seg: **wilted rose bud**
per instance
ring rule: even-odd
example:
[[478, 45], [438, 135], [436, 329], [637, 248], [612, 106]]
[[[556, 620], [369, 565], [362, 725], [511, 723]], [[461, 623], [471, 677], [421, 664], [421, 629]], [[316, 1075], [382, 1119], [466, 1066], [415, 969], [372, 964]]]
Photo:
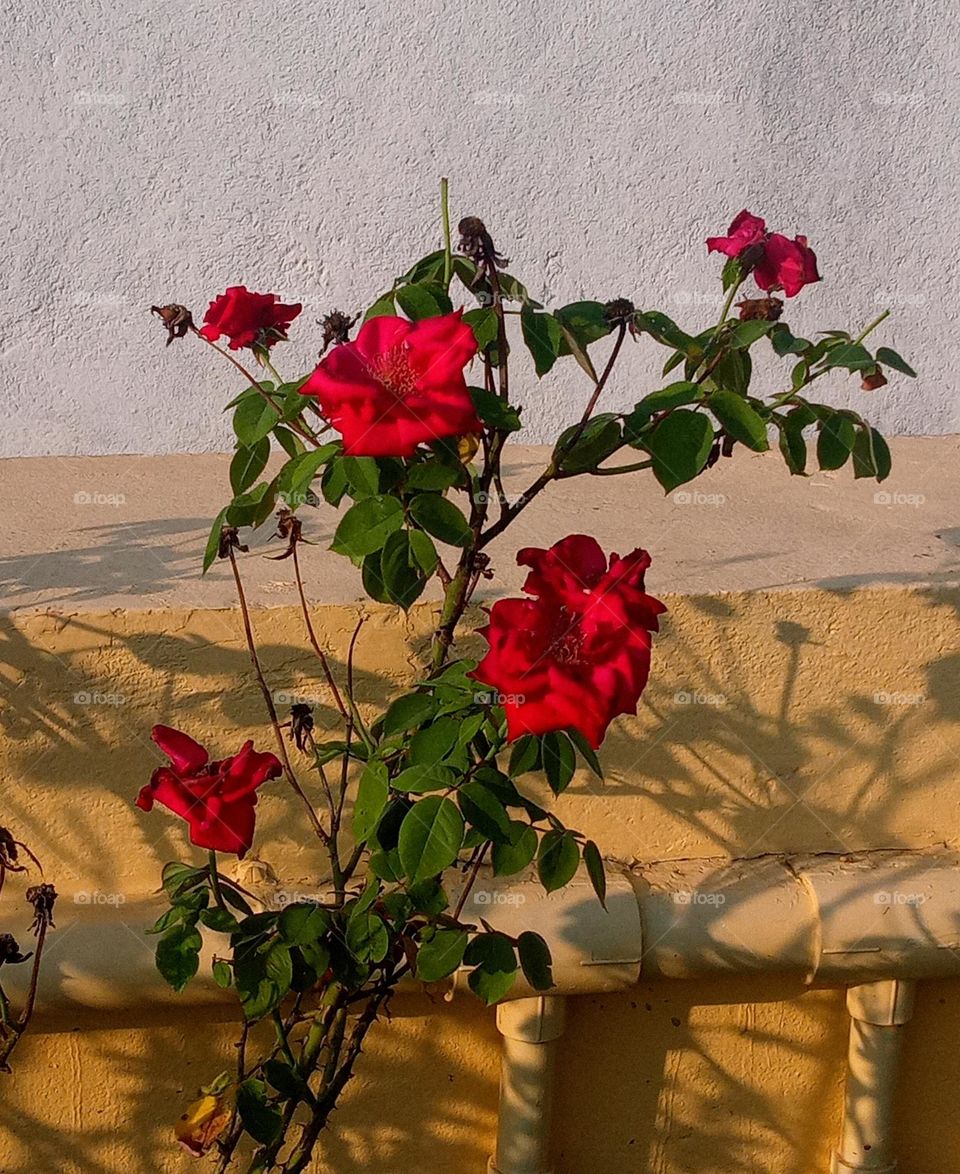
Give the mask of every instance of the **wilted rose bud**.
[[359, 314], [352, 317], [339, 310], [334, 310], [317, 321], [323, 329], [323, 346], [320, 352], [321, 358], [325, 353], [332, 344], [342, 344], [349, 341], [349, 332], [359, 318]]
[[18, 943], [11, 933], [2, 933], [0, 936], [0, 966], [6, 963], [16, 964], [26, 961], [32, 955], [21, 953]]
[[608, 324], [612, 326], [623, 324], [633, 327], [633, 321], [636, 310], [635, 306], [629, 299], [619, 298], [606, 303], [604, 307], [604, 316]]
[[290, 726], [293, 739], [298, 749], [302, 751], [306, 749], [315, 724], [312, 707], [304, 703], [297, 703], [291, 706], [291, 719]]
[[221, 529], [218, 550], [218, 559], [228, 559], [232, 550], [238, 550], [244, 553], [248, 552], [248, 547], [240, 542], [238, 530], [235, 526], [224, 525]]
[[26, 890], [26, 900], [34, 907], [35, 917], [30, 929], [39, 934], [41, 930], [50, 927], [54, 927], [53, 912], [57, 896], [56, 888], [51, 883], [45, 883], [38, 885], [32, 886]]
[[168, 333], [166, 344], [168, 347], [175, 338], [179, 339], [185, 336], [194, 326], [191, 312], [184, 306], [177, 304], [170, 304], [163, 306], [152, 306], [151, 311], [160, 317]]
[[872, 371], [864, 372], [861, 386], [862, 390], [869, 391], [875, 390], [887, 384], [888, 381], [880, 369], [876, 366]]
[[502, 267], [509, 263], [508, 259], [499, 254], [485, 225], [478, 217], [471, 216], [461, 219], [457, 227], [460, 234], [459, 251], [473, 261], [482, 270], [488, 267]]
[[764, 298], [747, 298], [735, 304], [740, 312], [740, 320], [757, 320], [776, 321], [780, 318], [783, 308], [783, 301], [774, 297]]

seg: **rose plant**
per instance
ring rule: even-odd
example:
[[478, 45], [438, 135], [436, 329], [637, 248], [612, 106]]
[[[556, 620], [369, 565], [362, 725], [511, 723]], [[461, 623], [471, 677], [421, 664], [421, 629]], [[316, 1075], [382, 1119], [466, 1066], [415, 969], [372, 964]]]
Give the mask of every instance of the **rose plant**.
[[[190, 842], [210, 852], [206, 862], [170, 863], [162, 875], [170, 907], [156, 923], [158, 969], [179, 990], [199, 971], [202, 929], [215, 940], [214, 980], [235, 992], [243, 1015], [236, 1068], [213, 1078], [176, 1126], [178, 1139], [194, 1154], [212, 1153], [220, 1169], [301, 1171], [306, 1167], [357, 1061], [364, 1039], [403, 979], [436, 984], [462, 969], [472, 990], [488, 1004], [507, 996], [519, 973], [535, 991], [552, 986], [550, 951], [534, 925], [515, 939], [463, 915], [471, 888], [484, 866], [503, 876], [535, 869], [547, 892], [564, 887], [583, 866], [602, 904], [606, 885], [601, 850], [530, 797], [529, 779], [540, 775], [558, 796], [570, 785], [579, 761], [600, 776], [597, 750], [617, 715], [634, 713], [650, 669], [651, 641], [665, 606], [645, 591], [651, 557], [643, 548], [616, 555], [582, 533], [516, 555], [529, 570], [521, 597], [494, 602], [479, 633], [487, 648], [479, 661], [456, 653], [457, 629], [482, 580], [494, 574], [489, 546], [552, 483], [573, 478], [652, 475], [668, 493], [742, 448], [762, 453], [774, 438], [791, 473], [805, 473], [811, 442], [821, 470], [851, 465], [855, 477], [885, 478], [891, 466], [887, 444], [859, 413], [813, 401], [807, 389], [835, 371], [855, 372], [867, 389], [883, 384], [886, 371], [914, 374], [897, 352], [865, 344], [886, 313], [857, 333], [825, 331], [816, 341], [794, 335], [782, 318], [784, 301], [820, 279], [816, 258], [803, 235], [790, 240], [744, 210], [707, 248], [725, 255], [720, 319], [689, 331], [658, 310], [639, 310], [626, 298], [581, 301], [547, 310], [511, 274], [480, 219], [464, 218], [455, 250], [442, 186], [443, 247], [419, 259], [360, 315], [331, 311], [321, 320], [323, 349], [315, 370], [293, 381], [279, 375], [273, 358], [302, 307], [235, 285], [214, 300], [199, 328], [182, 304], [154, 307], [172, 340], [194, 335], [228, 359], [245, 383], [231, 405], [237, 445], [229, 470], [232, 497], [213, 524], [203, 566], [225, 559], [234, 575], [252, 671], [263, 696], [272, 746], [217, 759], [185, 733], [160, 725], [152, 735], [171, 763], [156, 770], [136, 801], [147, 812], [157, 802], [188, 822]], [[354, 563], [370, 599], [408, 609], [435, 578], [442, 596], [434, 637], [417, 684], [373, 717], [354, 690], [354, 631], [344, 674], [334, 674], [312, 624], [298, 554], [320, 498], [343, 510], [331, 548]], [[241, 575], [244, 533], [273, 521], [297, 582], [304, 632], [342, 728], [321, 737], [307, 704], [279, 713], [258, 648]], [[319, 899], [266, 909], [220, 868], [217, 853], [242, 856], [254, 841], [257, 792], [266, 785], [287, 787], [326, 854]], [[557, 439], [546, 466], [519, 497], [503, 492], [502, 458], [537, 393], [515, 379], [514, 352], [526, 349], [538, 379], [572, 359], [589, 387], [581, 414]], [[663, 386], [649, 390], [628, 412], [600, 411], [600, 402], [626, 342], [664, 347]], [[753, 355], [763, 345], [791, 366], [773, 393], [753, 390]], [[733, 301], [751, 276], [766, 296], [746, 296], [732, 318]]]

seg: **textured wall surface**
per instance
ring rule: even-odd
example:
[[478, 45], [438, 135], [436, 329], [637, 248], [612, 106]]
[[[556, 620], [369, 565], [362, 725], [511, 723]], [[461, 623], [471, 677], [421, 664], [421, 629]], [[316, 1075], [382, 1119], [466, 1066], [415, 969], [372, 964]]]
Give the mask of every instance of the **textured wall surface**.
[[[702, 244], [745, 204], [786, 233], [805, 232], [818, 252], [825, 281], [801, 294], [789, 320], [797, 330], [865, 324], [887, 305], [895, 312], [882, 337], [923, 367], [919, 381], [899, 380], [868, 405], [883, 428], [912, 434], [957, 431], [956, 375], [933, 366], [951, 329], [947, 312], [957, 301], [956, 94], [947, 0], [883, 7], [869, 1], [738, 4], [728, 0], [667, 6], [609, 0], [583, 5], [494, 0], [468, 5], [419, 0], [223, 5], [213, 0], [58, 4], [18, 0], [8, 5], [0, 97], [5, 143], [0, 229], [5, 269], [0, 317], [0, 398], [9, 417], [0, 441], [2, 455], [218, 450], [230, 441], [220, 410], [235, 383], [195, 345], [163, 351], [158, 326], [144, 311], [154, 301], [179, 300], [199, 311], [228, 283], [243, 282], [306, 303], [299, 331], [282, 357], [285, 374], [305, 369], [316, 353], [316, 316], [333, 305], [362, 306], [413, 258], [437, 244], [437, 181], [450, 176], [455, 213], [485, 216], [516, 269], [548, 305], [588, 296], [630, 295], [644, 307], [659, 305], [689, 326], [705, 326], [718, 312], [719, 263]], [[582, 393], [575, 368], [521, 392], [542, 439], [573, 416]], [[651, 347], [637, 347], [609, 392], [611, 406], [631, 405], [657, 378]], [[856, 381], [837, 376], [831, 397], [863, 407]]]

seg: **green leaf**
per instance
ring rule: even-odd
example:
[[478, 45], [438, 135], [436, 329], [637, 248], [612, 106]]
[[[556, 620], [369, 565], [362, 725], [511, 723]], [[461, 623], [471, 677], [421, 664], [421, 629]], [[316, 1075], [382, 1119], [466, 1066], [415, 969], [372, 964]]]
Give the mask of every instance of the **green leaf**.
[[596, 843], [588, 840], [583, 847], [583, 860], [593, 887], [601, 905], [606, 909], [606, 894], [607, 890], [604, 863], [599, 849]]
[[774, 352], [781, 357], [793, 354], [804, 354], [812, 345], [808, 340], [794, 336], [787, 325], [778, 322], [770, 332], [769, 336]]
[[231, 934], [237, 932], [238, 926], [237, 920], [229, 911], [215, 907], [204, 909], [200, 915], [200, 920], [203, 925], [217, 932]]
[[193, 925], [179, 924], [169, 930], [158, 940], [155, 958], [157, 969], [170, 986], [177, 992], [181, 992], [199, 969], [199, 955], [202, 944], [202, 937]]
[[520, 933], [517, 943], [517, 951], [521, 967], [528, 983], [537, 991], [550, 990], [554, 985], [552, 973], [552, 959], [548, 945], [541, 935], [528, 931]]
[[713, 443], [714, 431], [708, 416], [681, 408], [664, 417], [644, 440], [644, 446], [653, 459], [653, 471], [659, 482], [667, 492], [692, 479], [704, 468]]
[[409, 750], [409, 760], [410, 764], [428, 765], [437, 763], [448, 756], [457, 744], [462, 724], [462, 718], [459, 715], [440, 717], [417, 732], [410, 741]]
[[270, 1145], [278, 1138], [282, 1129], [282, 1116], [278, 1110], [269, 1106], [266, 1101], [266, 1087], [263, 1081], [249, 1077], [237, 1087], [236, 1102], [239, 1118], [246, 1132], [257, 1142], [262, 1145]]
[[327, 911], [312, 903], [302, 902], [285, 906], [278, 919], [278, 929], [284, 940], [291, 946], [302, 946], [314, 944], [326, 934], [330, 927], [330, 917]]
[[456, 784], [456, 776], [450, 768], [436, 763], [425, 763], [411, 766], [403, 770], [392, 780], [391, 784], [394, 790], [405, 793], [419, 794], [439, 790], [447, 790]]
[[457, 792], [457, 797], [461, 811], [467, 823], [478, 830], [486, 839], [495, 842], [509, 842], [511, 835], [511, 822], [505, 808], [498, 798], [480, 782], [469, 782], [460, 787]]
[[468, 935], [463, 930], [437, 930], [431, 938], [420, 945], [417, 955], [416, 970], [418, 978], [425, 982], [437, 982], [449, 976], [461, 965], [468, 942]]
[[205, 549], [202, 567], [202, 574], [206, 573], [217, 558], [219, 553], [221, 533], [228, 509], [224, 508], [216, 517], [211, 527]]
[[891, 459], [888, 447], [882, 435], [867, 425], [858, 429], [852, 453], [853, 459], [854, 475], [856, 479], [870, 477], [882, 482], [888, 475], [891, 469]]
[[462, 320], [471, 327], [474, 333], [478, 349], [482, 351], [496, 341], [498, 336], [498, 318], [496, 312], [491, 308], [486, 307], [469, 310], [465, 313]]
[[505, 935], [494, 931], [476, 935], [468, 944], [464, 957], [464, 964], [477, 967], [468, 976], [468, 985], [487, 1005], [491, 1005], [505, 996], [513, 985], [516, 977], [517, 965], [513, 944]]
[[595, 751], [581, 731], [571, 726], [565, 732], [571, 740], [591, 771], [600, 779], [604, 778], [602, 767]]
[[232, 984], [232, 970], [229, 964], [222, 959], [218, 959], [213, 962], [212, 971], [214, 981], [219, 988], [224, 989], [228, 989]]
[[692, 352], [694, 340], [677, 326], [669, 317], [658, 311], [637, 312], [635, 319], [636, 326], [640, 331], [650, 334], [656, 341], [680, 351], [689, 356]]
[[238, 527], [250, 526], [255, 528], [260, 525], [272, 514], [276, 499], [276, 481], [268, 483], [262, 482], [246, 493], [238, 495], [227, 508], [225, 519], [228, 524]]
[[725, 293], [732, 287], [742, 281], [744, 276], [742, 265], [738, 257], [729, 257], [724, 264], [722, 272], [722, 286]]
[[463, 482], [463, 468], [459, 463], [451, 464], [437, 457], [432, 457], [427, 460], [416, 464], [409, 468], [406, 475], [406, 487], [411, 490], [441, 491]]
[[606, 317], [604, 304], [596, 301], [580, 301], [557, 309], [554, 313], [556, 320], [572, 334], [583, 348], [611, 333], [611, 327]]
[[[399, 530], [388, 537], [379, 557], [379, 575], [387, 601], [399, 605], [406, 611], [424, 591], [428, 578], [417, 557], [418, 543], [422, 540], [430, 544], [429, 536], [415, 531]], [[436, 553], [434, 548], [433, 552], [435, 565]]]
[[268, 1083], [285, 1099], [291, 1099], [301, 1095], [305, 1087], [305, 1083], [302, 1078], [287, 1062], [275, 1058], [264, 1062], [263, 1071]]
[[538, 857], [538, 874], [541, 882], [548, 893], [563, 887], [572, 879], [578, 868], [580, 860], [580, 851], [576, 840], [570, 832], [553, 829], [544, 834], [540, 842]]
[[475, 408], [482, 422], [490, 428], [506, 432], [518, 431], [522, 426], [517, 408], [504, 401], [498, 396], [484, 388], [470, 387], [469, 391]]
[[429, 692], [414, 692], [398, 698], [391, 704], [383, 718], [383, 732], [387, 736], [414, 728], [420, 725], [431, 717], [437, 708], [437, 702]]
[[241, 445], [252, 446], [267, 436], [280, 421], [280, 413], [256, 391], [242, 397], [235, 410], [233, 420], [234, 431]]
[[384, 961], [389, 951], [390, 943], [389, 935], [383, 919], [373, 911], [364, 911], [350, 918], [347, 928], [346, 939], [347, 947], [359, 962], [374, 964]]
[[686, 380], [673, 383], [646, 396], [637, 404], [634, 411], [648, 417], [660, 411], [682, 406], [700, 401], [704, 395], [702, 386]]
[[727, 336], [728, 345], [735, 349], [739, 349], [748, 347], [771, 331], [776, 323], [770, 321], [757, 319], [738, 321], [729, 331]]
[[388, 495], [378, 495], [367, 498], [352, 505], [343, 516], [337, 528], [331, 548], [357, 562], [366, 555], [383, 548], [389, 536], [402, 528], [404, 519], [403, 506], [399, 499]]
[[740, 350], [729, 350], [724, 354], [711, 373], [711, 381], [715, 386], [735, 393], [744, 397], [748, 392], [752, 370], [752, 362], [748, 350]]
[[523, 735], [514, 742], [511, 752], [508, 769], [510, 776], [515, 777], [539, 769], [541, 763], [539, 738], [531, 735]]
[[559, 795], [564, 791], [572, 780], [576, 764], [576, 758], [573, 744], [564, 732], [551, 732], [542, 736], [542, 759], [543, 769], [553, 794]]
[[769, 448], [766, 422], [755, 409], [740, 396], [730, 391], [718, 390], [710, 395], [708, 401], [709, 408], [728, 435], [744, 444], [753, 451], [762, 452]]
[[806, 441], [803, 434], [803, 426], [792, 423], [788, 415], [788, 419], [780, 426], [779, 447], [790, 472], [795, 475], [805, 474], [807, 452]]
[[411, 321], [452, 313], [452, 303], [441, 283], [420, 283], [401, 286], [395, 290], [395, 301]]
[[[579, 424], [566, 429], [561, 435], [554, 450], [553, 460], [563, 471], [572, 473], [583, 472], [594, 469], [604, 460], [621, 447], [623, 442], [621, 426], [618, 417], [612, 414], [601, 414], [591, 418], [581, 432]], [[567, 447], [579, 431], [581, 433], [571, 447]]]
[[834, 412], [828, 419], [822, 422], [818, 436], [817, 449], [818, 462], [822, 470], [836, 470], [844, 465], [852, 452], [856, 437], [855, 427], [851, 419]]
[[292, 509], [303, 502], [312, 481], [321, 468], [340, 451], [340, 443], [334, 442], [302, 453], [288, 461], [280, 471], [277, 482], [279, 494]]
[[841, 367], [851, 371], [863, 370], [875, 365], [875, 360], [862, 345], [850, 342], [841, 341], [839, 345], [831, 348], [827, 353], [822, 365], [822, 369]]
[[363, 322], [365, 323], [373, 318], [383, 316], [395, 316], [394, 291], [390, 290], [375, 301], [367, 310], [364, 315]]
[[380, 481], [381, 470], [376, 459], [369, 457], [344, 456], [341, 461], [343, 473], [352, 496], [358, 501], [378, 494], [381, 487]]
[[374, 760], [367, 764], [360, 778], [353, 814], [353, 829], [355, 838], [358, 843], [364, 843], [374, 831], [387, 804], [389, 790], [387, 766], [382, 762]]
[[235, 496], [242, 493], [255, 483], [266, 466], [270, 455], [270, 440], [265, 436], [251, 446], [241, 446], [236, 452], [231, 462], [229, 473], [230, 485]]
[[511, 821], [511, 834], [514, 842], [494, 843], [492, 851], [492, 859], [495, 876], [509, 876], [514, 875], [528, 868], [537, 852], [538, 838], [535, 828], [519, 821]]
[[406, 815], [401, 826], [398, 843], [400, 861], [406, 875], [412, 884], [430, 879], [449, 867], [457, 857], [464, 836], [464, 821], [456, 805], [447, 798], [436, 796], [429, 796], [416, 802]]
[[524, 305], [521, 310], [521, 328], [524, 341], [534, 361], [537, 376], [541, 378], [550, 371], [559, 356], [564, 337], [561, 327], [554, 317], [548, 313], [537, 313], [528, 305]]
[[472, 533], [466, 519], [460, 510], [451, 502], [439, 495], [425, 493], [412, 498], [409, 506], [411, 515], [420, 526], [435, 538], [450, 545], [463, 547], [470, 541]]
[[895, 351], [890, 348], [882, 347], [876, 351], [876, 360], [880, 363], [910, 377], [916, 377], [916, 371]]

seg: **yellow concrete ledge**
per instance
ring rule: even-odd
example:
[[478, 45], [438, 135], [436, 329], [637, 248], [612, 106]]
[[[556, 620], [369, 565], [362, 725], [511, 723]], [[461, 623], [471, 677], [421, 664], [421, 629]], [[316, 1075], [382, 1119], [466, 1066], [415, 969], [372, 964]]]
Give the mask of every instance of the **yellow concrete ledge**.
[[[616, 723], [606, 748], [607, 782], [579, 776], [557, 811], [626, 863], [681, 857], [956, 845], [960, 839], [960, 572], [955, 488], [960, 441], [950, 438], [897, 442], [892, 479], [880, 487], [839, 474], [789, 479], [774, 457], [743, 457], [723, 464], [676, 501], [636, 478], [568, 483], [537, 500], [495, 548], [496, 591], [517, 590], [514, 549], [586, 530], [615, 550], [645, 545], [655, 557], [647, 585], [671, 607], [638, 717]], [[209, 519], [221, 503], [226, 457], [13, 460], [0, 464], [0, 487], [8, 512], [0, 589], [0, 754], [4, 822], [34, 847], [63, 895], [49, 964], [68, 966], [79, 903], [110, 902], [144, 952], [150, 948], [138, 910], [154, 888], [162, 861], [191, 854], [178, 823], [159, 812], [144, 817], [130, 801], [159, 758], [147, 737], [154, 721], [176, 722], [228, 752], [245, 735], [265, 739], [259, 697], [250, 675], [229, 585], [219, 567], [201, 581], [196, 566]], [[664, 984], [575, 1002], [563, 1046], [556, 1166], [565, 1174], [750, 1170], [800, 1174], [826, 1169], [839, 1109], [846, 1032], [842, 996], [787, 983]], [[231, 1062], [221, 1010], [182, 1006], [142, 1014], [42, 1013], [1, 1096], [0, 1168], [6, 1171], [169, 1171], [194, 1168], [169, 1146], [169, 1124], [197, 1085]], [[490, 1147], [496, 1091], [495, 1034], [491, 1017], [459, 997], [451, 1008], [405, 998], [370, 1050], [319, 1170], [481, 1171]], [[358, 651], [360, 693], [371, 712], [408, 681], [435, 619], [429, 599], [406, 616], [363, 604], [354, 571], [324, 549], [336, 520], [325, 508], [312, 517], [308, 573], [317, 629], [338, 666], [360, 607], [369, 614]], [[938, 1090], [960, 1076], [954, 1050], [941, 1047], [957, 1031], [960, 986], [925, 983], [908, 1033], [899, 1148], [903, 1170], [947, 1174], [960, 1166], [960, 1126], [943, 1119]], [[333, 720], [311, 657], [304, 649], [289, 569], [257, 549], [245, 559], [263, 655], [274, 691], [318, 699], [320, 724]], [[293, 823], [293, 809], [278, 788], [263, 797], [257, 853], [265, 866], [311, 892], [319, 865]], [[544, 459], [541, 450], [516, 450], [507, 490], [521, 488]], [[2, 927], [26, 936], [14, 886], [0, 904]], [[391, 1096], [363, 1097], [373, 1081], [386, 1081]]]

